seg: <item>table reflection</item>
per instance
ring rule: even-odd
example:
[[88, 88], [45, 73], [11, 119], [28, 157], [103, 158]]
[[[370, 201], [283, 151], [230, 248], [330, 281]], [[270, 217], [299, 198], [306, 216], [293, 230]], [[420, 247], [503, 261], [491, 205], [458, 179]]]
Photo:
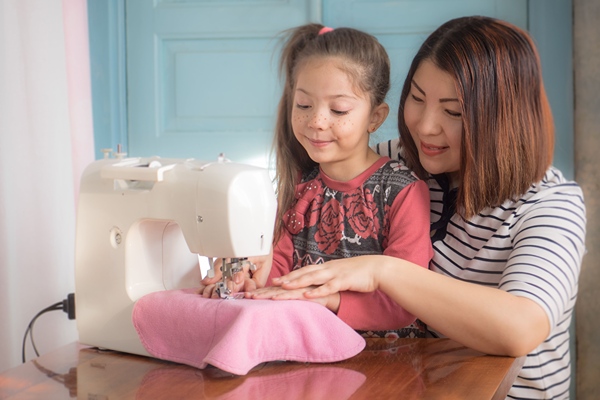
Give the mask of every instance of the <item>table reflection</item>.
[[185, 365], [144, 357], [80, 346], [75, 355], [78, 359], [75, 365], [65, 362], [59, 368], [56, 359], [42, 357], [23, 366], [23, 370], [33, 367], [54, 383], [42, 385], [71, 398], [100, 400], [117, 399], [155, 399], [190, 398], [223, 399], [255, 398], [260, 399], [355, 399], [399, 397], [403, 399], [444, 398], [451, 393], [454, 398], [472, 398], [475, 390], [478, 398], [490, 398], [496, 395], [500, 385], [509, 386], [522, 363], [510, 358], [488, 356], [469, 349], [455, 342], [444, 339], [400, 339], [394, 340], [368, 339], [366, 348], [356, 356], [344, 361], [326, 364], [275, 361], [258, 365], [245, 376], [237, 376], [211, 366], [204, 369], [198, 369]]

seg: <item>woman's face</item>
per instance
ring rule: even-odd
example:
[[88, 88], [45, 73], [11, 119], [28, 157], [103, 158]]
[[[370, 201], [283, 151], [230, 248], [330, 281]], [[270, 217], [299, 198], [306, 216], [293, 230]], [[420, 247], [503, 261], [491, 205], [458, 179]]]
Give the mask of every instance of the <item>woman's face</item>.
[[463, 127], [461, 109], [453, 79], [451, 75], [441, 70], [429, 60], [424, 60], [417, 69], [413, 77], [409, 94], [405, 102], [404, 111], [404, 119], [418, 150], [420, 161], [425, 170], [432, 174], [449, 173], [454, 184], [458, 183], [458, 173], [460, 169], [460, 151]]

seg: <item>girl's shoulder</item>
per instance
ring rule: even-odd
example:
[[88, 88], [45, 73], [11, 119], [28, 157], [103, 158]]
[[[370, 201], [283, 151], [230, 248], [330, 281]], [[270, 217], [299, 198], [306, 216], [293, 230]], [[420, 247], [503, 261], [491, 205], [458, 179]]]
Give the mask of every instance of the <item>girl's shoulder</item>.
[[301, 184], [306, 183], [313, 180], [319, 176], [320, 170], [318, 165], [317, 165], [310, 170], [301, 174], [300, 182]]
[[386, 157], [390, 159], [386, 165], [388, 169], [394, 172], [402, 171], [403, 173], [407, 173], [413, 176], [415, 181], [420, 179], [407, 165], [399, 139], [392, 139], [385, 142], [379, 143], [371, 147], [375, 152], [383, 157]]
[[384, 156], [387, 160], [380, 168], [371, 175], [370, 180], [381, 183], [385, 185], [399, 185], [403, 187], [420, 180], [417, 176], [402, 160], [390, 159], [386, 156]]

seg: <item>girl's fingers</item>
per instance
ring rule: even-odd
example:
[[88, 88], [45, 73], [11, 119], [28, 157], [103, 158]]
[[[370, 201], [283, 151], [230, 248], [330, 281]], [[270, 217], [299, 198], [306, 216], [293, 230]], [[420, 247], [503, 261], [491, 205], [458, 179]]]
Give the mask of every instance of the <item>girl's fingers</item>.
[[307, 298], [316, 298], [325, 297], [338, 292], [339, 290], [335, 289], [332, 284], [325, 284], [312, 289], [305, 292], [304, 295]]
[[211, 277], [213, 278], [205, 277], [205, 278], [201, 280], [201, 283], [206, 286], [214, 284], [222, 279], [219, 273], [219, 276]]

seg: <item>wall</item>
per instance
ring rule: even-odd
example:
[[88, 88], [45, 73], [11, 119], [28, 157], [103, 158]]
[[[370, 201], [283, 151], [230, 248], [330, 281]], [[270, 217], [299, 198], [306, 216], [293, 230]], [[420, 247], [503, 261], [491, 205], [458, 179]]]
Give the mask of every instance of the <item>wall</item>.
[[574, 0], [574, 71], [575, 105], [574, 123], [575, 127], [575, 178], [582, 187], [584, 192], [587, 212], [587, 234], [586, 241], [588, 253], [585, 257], [580, 277], [579, 295], [576, 308], [577, 358], [577, 399], [583, 400], [600, 398], [600, 341], [597, 336], [600, 329], [600, 271], [598, 267], [600, 256], [600, 189], [598, 177], [598, 162], [600, 150], [600, 27], [597, 23], [600, 18], [600, 2], [596, 0]]
[[[39, 311], [66, 298], [74, 289], [74, 261], [75, 209], [81, 172], [86, 165], [93, 160], [93, 140], [88, 55], [86, 0], [0, 0], [0, 305], [0, 371], [18, 366], [22, 360], [21, 348], [23, 337], [29, 322]], [[59, 310], [42, 316], [35, 324], [35, 342], [40, 354], [77, 340], [75, 321], [69, 321], [64, 313]], [[32, 359], [36, 355], [28, 339], [26, 349], [26, 360]]]

